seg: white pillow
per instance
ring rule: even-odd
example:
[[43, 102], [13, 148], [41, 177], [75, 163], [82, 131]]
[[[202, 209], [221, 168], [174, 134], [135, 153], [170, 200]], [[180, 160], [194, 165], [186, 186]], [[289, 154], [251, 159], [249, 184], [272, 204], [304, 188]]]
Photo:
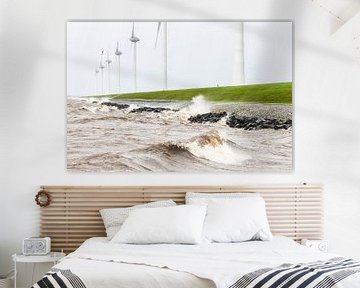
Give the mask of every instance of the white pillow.
[[226, 199], [213, 199], [209, 200], [207, 208], [207, 214], [205, 220], [203, 231], [203, 236], [206, 241], [217, 242], [239, 242], [258, 239], [261, 240], [271, 240], [272, 236], [269, 226], [266, 213], [265, 202], [262, 197], [246, 197], [248, 198]]
[[107, 237], [108, 240], [111, 240], [119, 230], [131, 211], [137, 209], [142, 208], [165, 207], [176, 206], [175, 202], [171, 200], [165, 200], [163, 201], [159, 201], [142, 204], [126, 208], [116, 208], [102, 209], [99, 211], [102, 217], [104, 225], [106, 229]]
[[261, 195], [258, 193], [247, 192], [241, 193], [205, 193], [187, 192], [185, 198], [186, 205], [187, 204], [208, 204], [208, 202], [212, 199], [224, 198], [226, 199], [241, 198], [254, 197], [258, 197]]
[[110, 242], [117, 243], [142, 244], [155, 244], [159, 243], [178, 244], [196, 244], [201, 242], [203, 225], [206, 213], [206, 205], [179, 205], [181, 206], [146, 209], [141, 209], [133, 210], [128, 217], [119, 231]]

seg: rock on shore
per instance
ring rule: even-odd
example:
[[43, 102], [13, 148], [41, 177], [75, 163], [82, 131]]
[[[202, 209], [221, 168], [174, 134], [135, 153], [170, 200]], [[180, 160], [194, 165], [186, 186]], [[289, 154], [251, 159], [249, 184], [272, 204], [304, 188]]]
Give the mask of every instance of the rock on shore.
[[[232, 128], [241, 128], [245, 130], [273, 129], [275, 130], [284, 129], [286, 130], [292, 127], [292, 120], [287, 117], [291, 117], [291, 107], [286, 106], [262, 105], [249, 105], [249, 104], [236, 107], [241, 112], [226, 112], [222, 110], [218, 110], [220, 107], [225, 108], [224, 104], [222, 104], [213, 112], [203, 114], [199, 114], [189, 117], [188, 120], [192, 123], [215, 123], [221, 120], [222, 118], [227, 117], [226, 122], [227, 125]], [[176, 109], [173, 109], [161, 107], [151, 107], [145, 106], [131, 110], [130, 113], [140, 113], [145, 112], [160, 113], [164, 111], [172, 111], [176, 112], [180, 110]], [[125, 109], [131, 106], [128, 104], [121, 104], [114, 102], [102, 102], [101, 104], [106, 106], [115, 107], [118, 109]], [[232, 108], [234, 111], [234, 107], [230, 106], [227, 108]], [[272, 118], [273, 113], [276, 117]], [[98, 103], [96, 100], [92, 103]]]
[[100, 104], [112, 107], [115, 107], [120, 110], [123, 109], [129, 108], [131, 106], [127, 104], [121, 104], [113, 102], [103, 102]]
[[229, 127], [236, 128], [242, 128], [246, 130], [272, 129], [278, 130], [281, 129], [289, 129], [292, 125], [292, 120], [290, 119], [283, 121], [276, 119], [264, 118], [250, 117], [234, 115], [232, 115], [227, 119], [226, 123]]
[[160, 113], [164, 111], [168, 111], [172, 109], [169, 108], [155, 107], [139, 107], [141, 108], [134, 109], [129, 112], [132, 113], [138, 113], [147, 112]]
[[213, 112], [209, 112], [211, 113], [199, 114], [195, 116], [191, 116], [188, 120], [192, 123], [203, 123], [207, 122], [214, 123], [220, 121], [223, 117], [227, 116], [227, 113], [225, 112], [217, 112], [219, 113]]

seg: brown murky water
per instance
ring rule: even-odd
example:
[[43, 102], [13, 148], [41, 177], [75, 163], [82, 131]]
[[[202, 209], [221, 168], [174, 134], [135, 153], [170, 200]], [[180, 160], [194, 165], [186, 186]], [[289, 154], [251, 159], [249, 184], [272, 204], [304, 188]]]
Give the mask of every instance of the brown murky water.
[[[138, 101], [120, 101], [131, 105], [126, 109], [120, 110], [82, 99], [68, 99], [67, 106], [67, 166], [70, 171], [99, 172], [165, 171], [184, 172], [194, 171], [201, 172], [223, 172], [230, 171], [253, 172], [287, 172], [292, 170], [292, 129], [286, 130], [275, 130], [271, 129], [247, 131], [240, 129], [227, 127], [225, 117], [217, 123], [189, 123], [188, 118], [193, 115], [222, 110], [236, 112], [245, 116], [253, 116], [291, 119], [291, 106], [287, 105], [233, 104], [211, 104], [204, 101], [200, 96], [192, 102]], [[143, 106], [172, 108], [180, 111], [166, 111], [159, 113], [144, 112], [140, 113], [129, 113], [132, 109]]]

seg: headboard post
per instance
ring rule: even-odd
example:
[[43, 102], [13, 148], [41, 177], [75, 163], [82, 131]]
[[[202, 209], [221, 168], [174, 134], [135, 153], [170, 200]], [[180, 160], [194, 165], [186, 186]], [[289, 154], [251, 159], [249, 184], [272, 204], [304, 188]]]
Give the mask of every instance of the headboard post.
[[298, 236], [298, 228], [297, 223], [299, 222], [298, 213], [298, 204], [300, 199], [299, 198], [298, 187], [293, 188], [295, 189], [295, 206], [294, 208], [295, 212], [294, 210], [295, 216], [295, 237], [297, 240]]

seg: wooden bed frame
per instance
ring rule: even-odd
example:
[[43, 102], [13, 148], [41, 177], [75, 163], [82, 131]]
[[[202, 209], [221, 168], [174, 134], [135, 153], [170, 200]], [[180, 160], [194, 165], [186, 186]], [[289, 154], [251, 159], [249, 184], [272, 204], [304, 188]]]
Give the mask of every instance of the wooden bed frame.
[[259, 192], [266, 201], [267, 211], [271, 229], [274, 235], [285, 235], [297, 241], [304, 239], [322, 239], [323, 214], [322, 199], [322, 187], [318, 185], [299, 184], [295, 185], [247, 186], [44, 186], [40, 187], [51, 195], [51, 202], [49, 206], [41, 208], [40, 224], [42, 237], [49, 236], [52, 240], [52, 251], [58, 251], [62, 250], [67, 253], [72, 252], [82, 244], [84, 240], [93, 237], [107, 235], [98, 209], [116, 207], [126, 207], [158, 200], [172, 199], [179, 204], [184, 204], [185, 192], [224, 193], [249, 192]]

